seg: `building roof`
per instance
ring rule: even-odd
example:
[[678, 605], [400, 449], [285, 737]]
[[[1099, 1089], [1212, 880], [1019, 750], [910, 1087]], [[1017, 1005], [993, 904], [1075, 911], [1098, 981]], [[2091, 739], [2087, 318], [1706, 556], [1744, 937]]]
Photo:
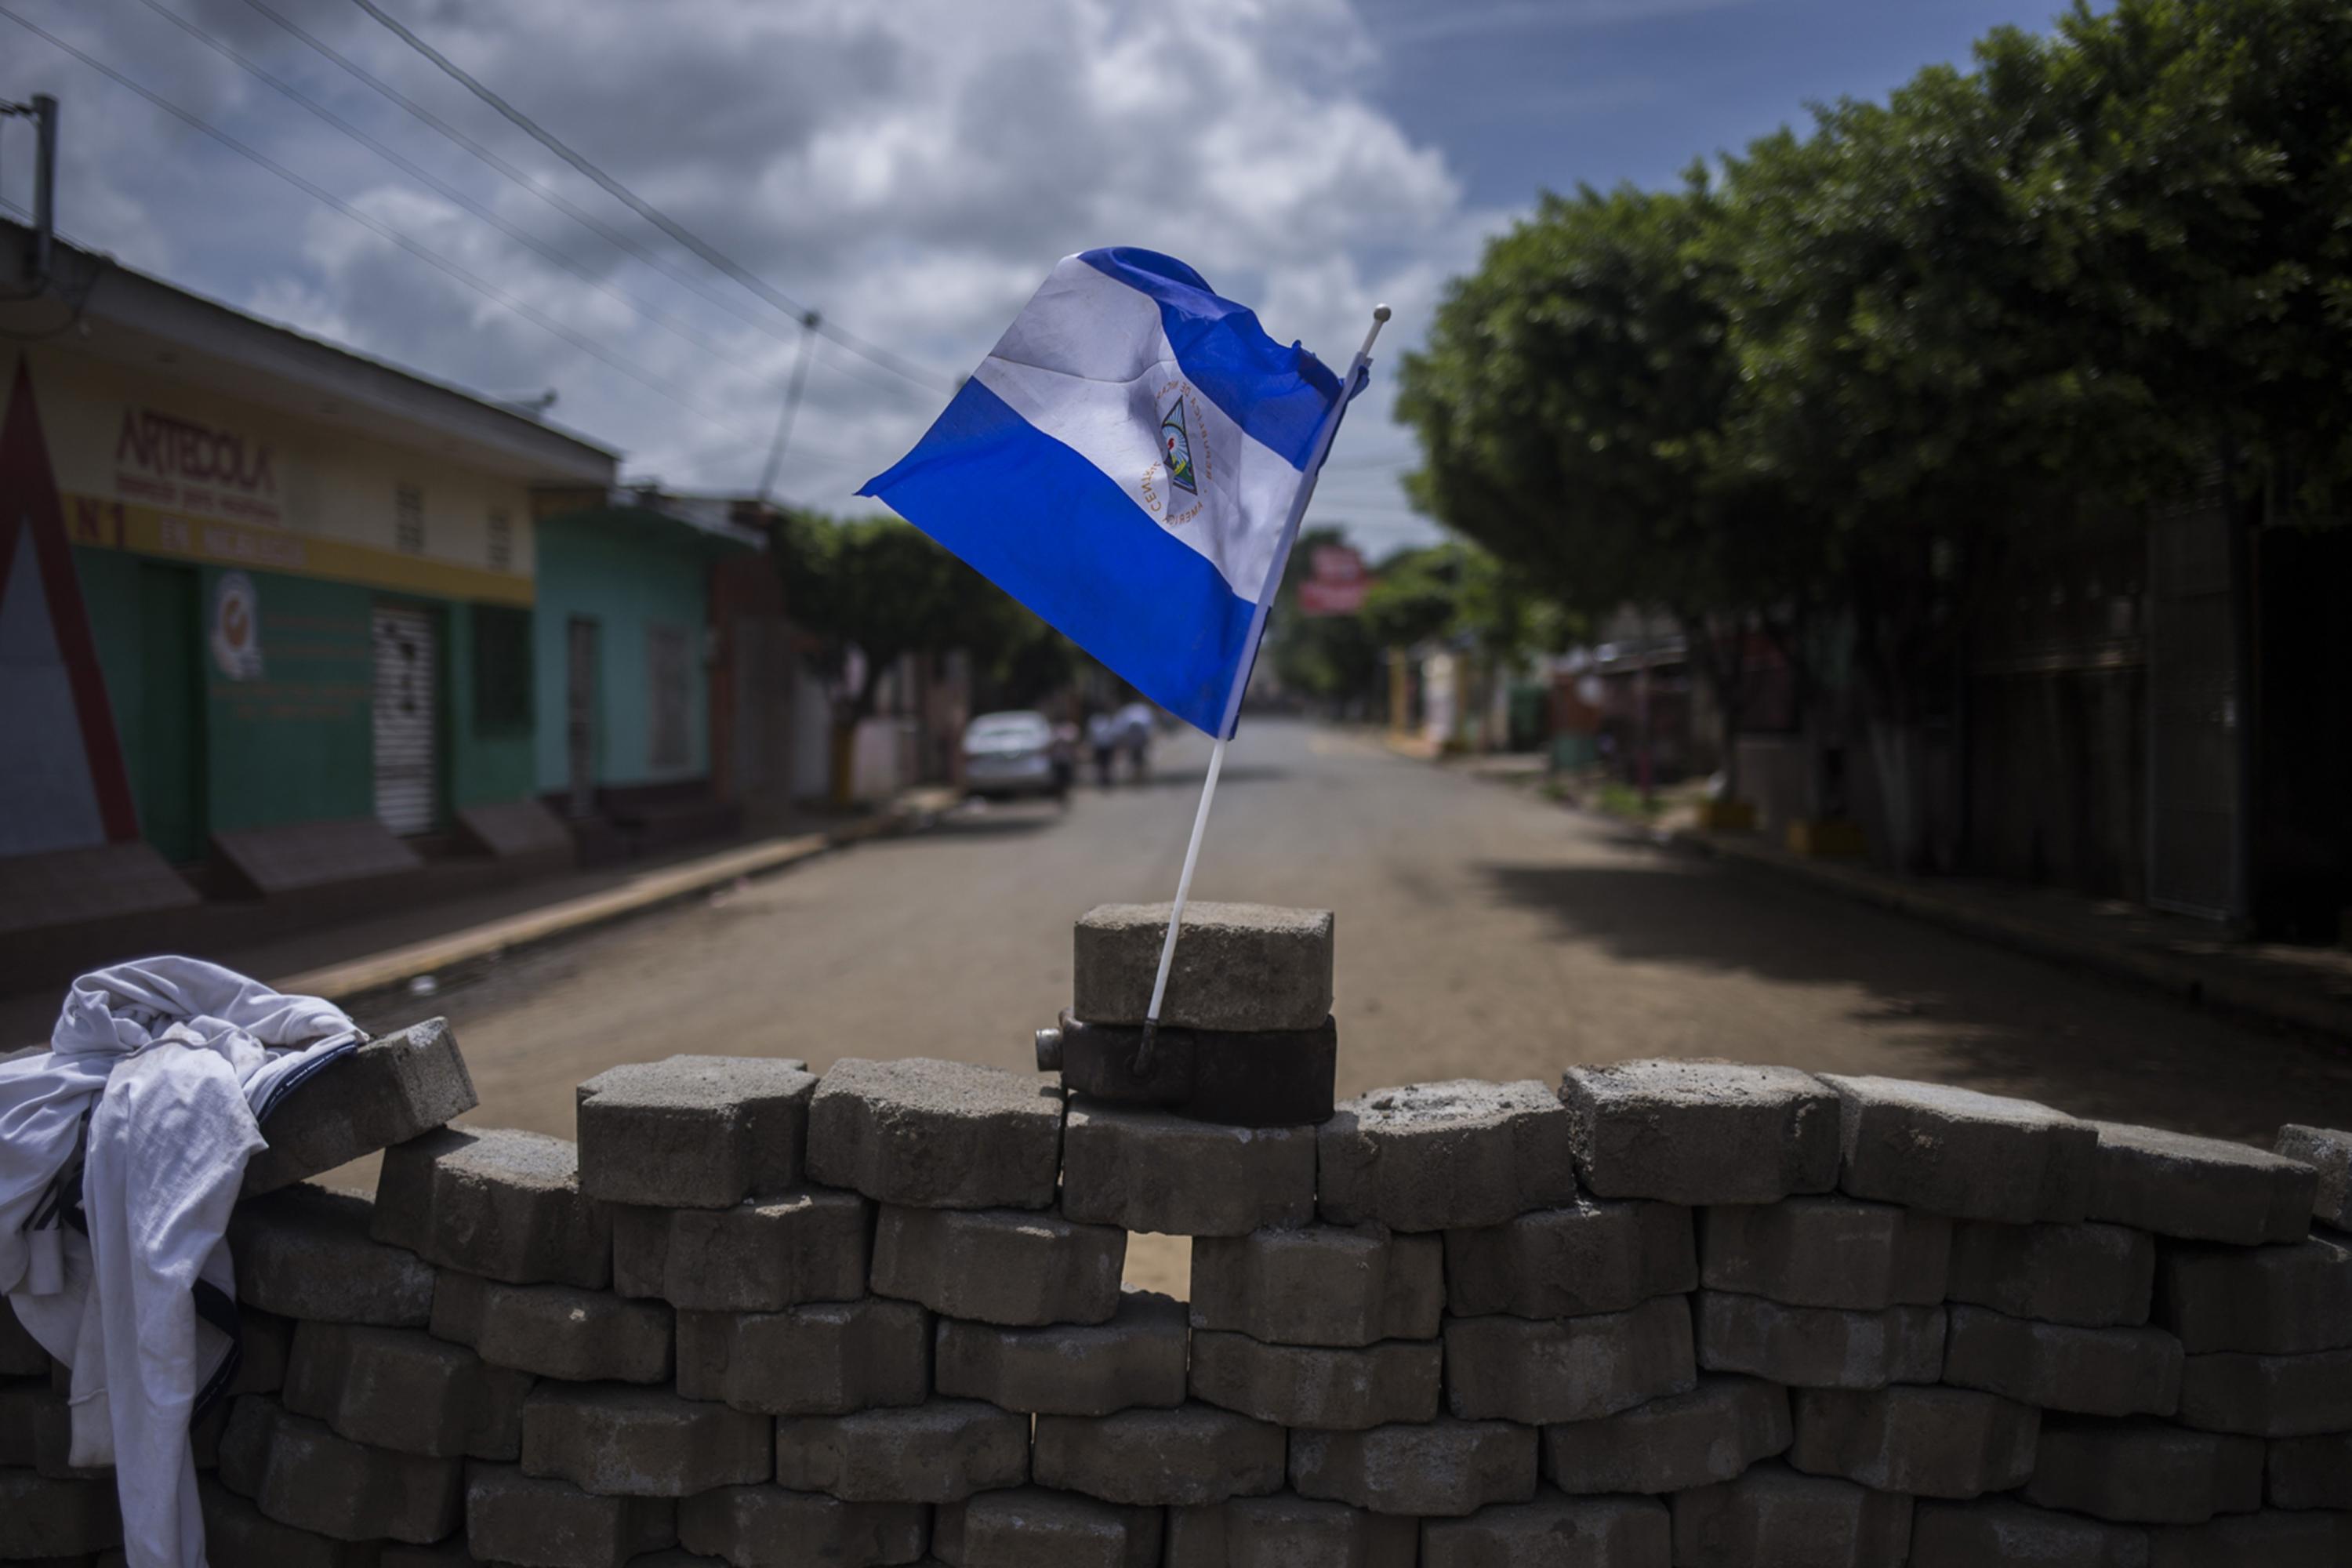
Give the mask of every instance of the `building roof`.
[[[49, 288], [31, 300], [0, 299], [0, 326], [21, 336], [54, 333], [64, 346], [159, 377], [383, 441], [414, 447], [526, 482], [609, 486], [617, 471], [617, 453], [534, 417], [383, 361], [263, 320], [60, 240], [55, 244]], [[0, 296], [27, 289], [30, 229], [0, 218]]]

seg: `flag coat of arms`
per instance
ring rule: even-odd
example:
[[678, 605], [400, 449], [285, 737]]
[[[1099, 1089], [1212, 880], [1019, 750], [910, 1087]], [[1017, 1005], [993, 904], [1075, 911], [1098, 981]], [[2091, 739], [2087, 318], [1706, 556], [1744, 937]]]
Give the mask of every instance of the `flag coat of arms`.
[[1112, 247], [1065, 258], [915, 448], [864, 488], [1063, 632], [1168, 710], [1214, 736], [1224, 721], [1230, 689], [1255, 651], [1246, 646], [1259, 600], [1279, 585], [1272, 580], [1289, 514], [1342, 398], [1339, 377], [1297, 344], [1276, 344], [1250, 310], [1219, 296], [1184, 263], [1147, 250]]

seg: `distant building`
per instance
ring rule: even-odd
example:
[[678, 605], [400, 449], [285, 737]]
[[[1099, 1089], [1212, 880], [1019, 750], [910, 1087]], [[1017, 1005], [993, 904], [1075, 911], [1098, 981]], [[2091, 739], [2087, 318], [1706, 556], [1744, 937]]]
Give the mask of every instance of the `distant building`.
[[616, 455], [535, 418], [252, 317], [73, 247], [57, 245], [47, 279], [30, 278], [27, 230], [0, 226], [0, 694], [9, 744], [0, 748], [0, 935], [150, 915], [155, 942], [175, 938], [168, 915], [205, 897], [207, 946], [273, 929], [239, 902], [310, 917], [364, 886], [371, 904], [510, 877], [518, 861], [567, 866], [580, 845], [621, 850], [733, 824], [754, 789], [784, 795], [785, 639], [777, 629], [754, 655], [713, 620], [714, 595], [773, 626], [774, 575], [761, 527], [695, 500], [615, 489]]

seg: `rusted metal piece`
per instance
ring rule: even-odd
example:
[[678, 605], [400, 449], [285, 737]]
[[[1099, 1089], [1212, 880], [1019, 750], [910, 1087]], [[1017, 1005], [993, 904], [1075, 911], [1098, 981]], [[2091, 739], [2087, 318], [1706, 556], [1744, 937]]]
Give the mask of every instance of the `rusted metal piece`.
[[1326, 1121], [1333, 1112], [1337, 1044], [1336, 1025], [1328, 1016], [1319, 1027], [1297, 1031], [1219, 1032], [1162, 1026], [1148, 1062], [1137, 1069], [1142, 1026], [1087, 1024], [1063, 1011], [1055, 1028], [1035, 1031], [1039, 1069], [1060, 1072], [1064, 1087], [1108, 1102], [1160, 1108], [1190, 1119], [1245, 1127], [1300, 1126]]

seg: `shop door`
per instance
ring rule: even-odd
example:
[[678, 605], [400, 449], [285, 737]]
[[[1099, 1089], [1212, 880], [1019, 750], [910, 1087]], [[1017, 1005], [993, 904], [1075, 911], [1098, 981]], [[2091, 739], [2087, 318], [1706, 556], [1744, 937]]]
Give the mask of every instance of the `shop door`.
[[142, 561], [139, 564], [141, 679], [134, 757], [134, 782], [142, 837], [168, 860], [183, 863], [197, 858], [202, 844], [197, 714], [203, 697], [198, 574], [193, 567]]
[[566, 726], [568, 813], [574, 819], [589, 816], [594, 809], [596, 735], [598, 626], [593, 618], [574, 617], [568, 622]]
[[427, 610], [380, 604], [374, 608], [373, 779], [376, 816], [392, 833], [405, 836], [430, 831], [436, 823], [436, 781], [437, 689], [433, 616]]

